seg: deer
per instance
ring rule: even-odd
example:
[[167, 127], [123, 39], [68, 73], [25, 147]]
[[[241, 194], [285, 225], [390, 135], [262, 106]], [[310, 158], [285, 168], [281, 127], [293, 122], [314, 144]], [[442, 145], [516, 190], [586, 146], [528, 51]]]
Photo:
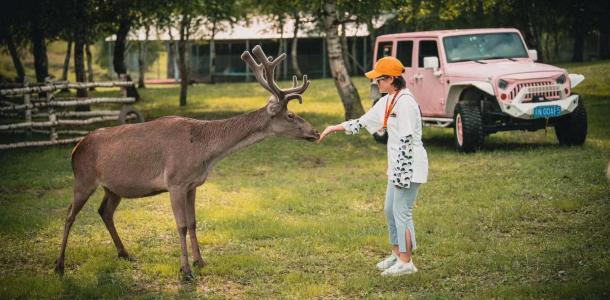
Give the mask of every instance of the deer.
[[294, 75], [292, 88], [281, 89], [275, 81], [274, 70], [286, 57], [285, 52], [276, 58], [267, 57], [259, 45], [251, 49], [259, 64], [247, 50], [240, 57], [251, 69], [258, 83], [271, 94], [265, 106], [257, 110], [223, 120], [201, 120], [178, 116], [166, 116], [148, 122], [98, 129], [90, 133], [73, 148], [71, 163], [74, 176], [73, 199], [68, 208], [59, 255], [56, 261], [55, 272], [63, 277], [65, 253], [69, 234], [78, 213], [98, 187], [103, 187], [104, 195], [98, 211], [117, 249], [119, 258], [132, 259], [122, 243], [114, 224], [114, 213], [122, 199], [141, 198], [168, 192], [179, 237], [181, 250], [180, 269], [183, 279], [192, 281], [193, 277], [189, 264], [186, 235], [189, 235], [194, 267], [204, 267], [207, 263], [201, 255], [197, 238], [195, 208], [196, 188], [204, 184], [210, 172], [219, 161], [231, 154], [270, 137], [283, 137], [313, 142], [319, 139], [319, 133], [312, 125], [287, 107], [291, 100], [303, 101], [302, 95], [311, 83], [304, 74], [301, 85]]

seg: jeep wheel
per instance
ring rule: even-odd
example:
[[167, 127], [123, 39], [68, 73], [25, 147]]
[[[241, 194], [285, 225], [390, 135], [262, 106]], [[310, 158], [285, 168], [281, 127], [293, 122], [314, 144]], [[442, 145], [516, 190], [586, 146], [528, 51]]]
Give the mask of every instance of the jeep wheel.
[[480, 109], [478, 106], [470, 105], [462, 103], [458, 103], [455, 108], [454, 115], [454, 138], [456, 150], [460, 152], [475, 152], [483, 143], [485, 135], [484, 134]]
[[585, 143], [587, 132], [587, 117], [585, 107], [582, 99], [580, 97], [578, 105], [573, 112], [560, 118], [555, 125], [555, 132], [560, 145], [570, 146], [575, 145], [579, 146]]

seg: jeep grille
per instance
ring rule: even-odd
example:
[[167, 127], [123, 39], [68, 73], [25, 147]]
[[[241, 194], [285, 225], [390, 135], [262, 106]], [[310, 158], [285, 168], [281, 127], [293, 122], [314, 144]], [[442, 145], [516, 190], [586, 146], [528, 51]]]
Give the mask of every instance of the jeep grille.
[[547, 100], [557, 100], [561, 98], [561, 86], [556, 84], [552, 81], [539, 81], [535, 82], [529, 82], [519, 83], [510, 91], [508, 100], [512, 100], [518, 95], [520, 91], [524, 90], [525, 94], [523, 102], [531, 102], [534, 96], [543, 96]]

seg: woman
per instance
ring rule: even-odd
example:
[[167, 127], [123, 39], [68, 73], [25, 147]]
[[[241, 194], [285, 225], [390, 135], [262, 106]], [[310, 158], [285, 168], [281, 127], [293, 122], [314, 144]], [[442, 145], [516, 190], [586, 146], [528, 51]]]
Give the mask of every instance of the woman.
[[322, 141], [327, 135], [334, 132], [343, 131], [350, 135], [359, 133], [360, 129], [364, 127], [372, 134], [376, 132], [383, 134], [387, 132], [389, 137], [387, 145], [388, 159], [388, 183], [384, 210], [386, 215], [390, 241], [392, 245], [392, 251], [389, 256], [377, 264], [377, 268], [382, 271], [381, 276], [395, 276], [418, 272], [412, 260], [412, 252], [416, 247], [416, 238], [412, 216], [412, 211], [420, 184], [425, 183], [427, 179], [428, 168], [427, 155], [422, 142], [422, 125], [419, 107], [408, 89], [402, 75], [404, 68], [400, 61], [393, 57], [384, 57], [377, 62], [373, 70], [365, 74], [368, 78], [376, 81], [381, 92], [387, 94], [378, 101], [368, 112], [358, 119], [350, 120], [337, 125], [328, 126], [321, 135], [318, 142]]

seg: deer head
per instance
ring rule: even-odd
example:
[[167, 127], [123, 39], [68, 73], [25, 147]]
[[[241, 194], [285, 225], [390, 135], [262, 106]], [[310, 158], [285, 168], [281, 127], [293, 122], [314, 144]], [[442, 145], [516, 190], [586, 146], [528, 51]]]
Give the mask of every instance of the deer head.
[[310, 82], [307, 79], [307, 75], [303, 76], [302, 84], [299, 87], [297, 77], [293, 75], [293, 87], [286, 89], [280, 89], [276, 82], [274, 73], [275, 69], [286, 57], [285, 52], [275, 59], [266, 56], [261, 47], [257, 45], [253, 48], [252, 52], [258, 59], [262, 63], [258, 64], [248, 51], [244, 51], [241, 57], [248, 65], [252, 70], [258, 82], [267, 90], [271, 93], [266, 106], [266, 110], [269, 115], [271, 120], [270, 129], [275, 135], [293, 138], [302, 138], [311, 141], [316, 141], [319, 137], [319, 133], [305, 120], [293, 112], [288, 110], [287, 106], [290, 101], [295, 99], [302, 103], [302, 94], [308, 87]]

